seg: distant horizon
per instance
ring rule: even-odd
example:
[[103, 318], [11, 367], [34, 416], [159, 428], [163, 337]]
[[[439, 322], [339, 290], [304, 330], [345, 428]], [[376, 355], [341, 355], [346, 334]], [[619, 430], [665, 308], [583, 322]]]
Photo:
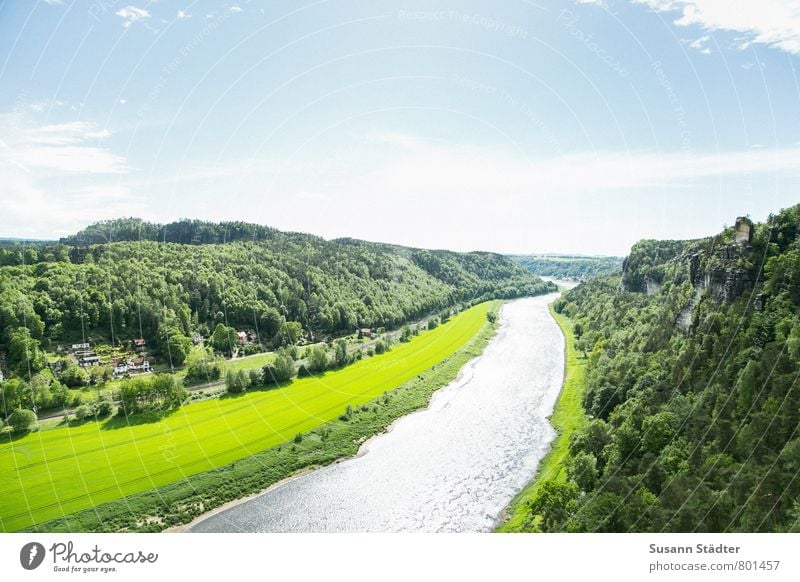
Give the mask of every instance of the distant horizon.
[[[73, 232], [66, 233], [55, 238], [34, 238], [28, 237], [6, 236], [0, 233], [0, 241], [42, 243], [60, 243], [61, 239], [74, 235], [91, 226], [117, 220], [137, 220], [156, 226], [165, 226], [185, 221], [197, 221], [211, 224], [240, 223], [269, 228], [285, 233], [294, 233], [318, 237], [329, 242], [345, 239], [349, 239], [378, 244], [396, 245], [402, 247], [467, 253], [472, 252], [488, 252], [508, 256], [541, 256], [564, 257], [597, 258], [625, 258], [634, 244], [644, 240], [687, 241], [698, 240], [716, 235], [733, 225], [736, 218], [740, 216], [749, 216], [749, 214], [738, 214], [729, 224], [720, 226], [716, 231], [689, 238], [668, 238], [644, 237], [634, 241], [624, 254], [610, 254], [586, 252], [552, 252], [546, 251], [512, 252], [481, 248], [463, 249], [456, 249], [444, 247], [432, 247], [409, 243], [370, 239], [354, 236], [344, 236], [326, 237], [310, 231], [283, 229], [270, 224], [261, 223], [243, 219], [235, 219], [211, 220], [199, 218], [181, 217], [176, 219], [161, 221], [153, 221], [135, 216], [119, 216], [115, 218], [106, 218], [87, 223]], [[750, 217], [756, 224], [766, 222], [767, 216], [762, 219]], [[772, 213], [776, 213], [783, 209], [777, 209]]]
[[739, 4], [731, 11], [710, 0], [537, 0], [536, 4], [463, 0], [432, 9], [423, 5], [400, 7], [390, 1], [289, 4], [199, 0], [187, 8], [158, 1], [87, 12], [73, 2], [0, 2], [0, 131], [0, 231], [19, 239], [62, 237], [84, 224], [121, 215], [135, 215], [157, 223], [188, 214], [207, 220], [247, 219], [286, 231], [310, 232], [327, 239], [346, 237], [426, 248], [477, 249], [508, 254], [573, 254], [623, 256], [638, 239], [699, 239], [748, 214], [762, 221], [769, 213], [797, 203], [800, 192], [800, 123], [796, 77], [800, 55], [800, 6], [781, 0]]

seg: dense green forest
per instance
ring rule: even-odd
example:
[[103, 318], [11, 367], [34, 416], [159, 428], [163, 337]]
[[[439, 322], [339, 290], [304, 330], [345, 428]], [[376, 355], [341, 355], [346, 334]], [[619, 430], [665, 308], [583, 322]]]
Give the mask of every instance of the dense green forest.
[[135, 218], [101, 222], [56, 243], [21, 244], [10, 240], [0, 246], [0, 341], [6, 353], [6, 372], [29, 375], [46, 366], [43, 352], [60, 344], [88, 341], [114, 344], [141, 337], [156, 354], [187, 343], [187, 337], [198, 332], [207, 338], [218, 326], [255, 331], [258, 343], [266, 349], [351, 332], [360, 327], [396, 327], [429, 313], [488, 300], [539, 294], [556, 289], [499, 254], [423, 250], [347, 239], [328, 241], [312, 235], [282, 232], [266, 227], [243, 223], [209, 223], [186, 220], [166, 225], [150, 224]]
[[609, 275], [621, 272], [623, 259], [618, 257], [567, 255], [510, 255], [511, 259], [524, 267], [532, 273], [539, 276], [547, 276], [556, 278], [582, 280]]
[[584, 407], [590, 420], [571, 440], [566, 482], [547, 482], [531, 505], [530, 529], [585, 532], [763, 532], [800, 530], [800, 325], [800, 209], [797, 205], [754, 227], [752, 242], [735, 242], [733, 228], [708, 239], [693, 241], [642, 241], [633, 248], [622, 275], [592, 280], [567, 293], [554, 307], [573, 320], [576, 347], [588, 356]]

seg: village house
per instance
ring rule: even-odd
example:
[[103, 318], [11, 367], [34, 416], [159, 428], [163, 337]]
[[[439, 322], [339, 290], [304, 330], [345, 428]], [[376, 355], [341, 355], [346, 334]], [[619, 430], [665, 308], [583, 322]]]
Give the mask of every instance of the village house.
[[140, 338], [138, 339], [134, 339], [132, 343], [136, 352], [142, 352], [146, 350], [146, 342], [144, 339]]
[[373, 339], [378, 336], [377, 335], [371, 328], [360, 328], [358, 334], [360, 339], [361, 338], [366, 338]]

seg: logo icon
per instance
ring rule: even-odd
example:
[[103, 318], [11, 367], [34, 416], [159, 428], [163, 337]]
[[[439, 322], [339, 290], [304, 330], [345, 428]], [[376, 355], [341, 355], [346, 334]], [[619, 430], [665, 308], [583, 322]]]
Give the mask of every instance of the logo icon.
[[45, 549], [43, 545], [37, 542], [31, 542], [24, 545], [20, 552], [20, 562], [23, 568], [27, 570], [33, 570], [39, 567], [45, 558]]

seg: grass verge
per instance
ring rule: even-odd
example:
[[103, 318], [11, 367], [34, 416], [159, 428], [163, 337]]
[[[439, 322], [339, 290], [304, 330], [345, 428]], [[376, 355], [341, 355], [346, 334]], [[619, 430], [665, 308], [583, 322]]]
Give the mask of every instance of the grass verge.
[[565, 338], [565, 378], [563, 387], [551, 417], [551, 423], [557, 433], [550, 450], [541, 462], [534, 478], [512, 501], [506, 510], [507, 520], [495, 530], [501, 533], [518, 533], [536, 531], [537, 516], [529, 514], [529, 503], [536, 497], [542, 484], [548, 481], [566, 481], [566, 472], [565, 465], [568, 454], [568, 448], [571, 435], [588, 421], [582, 404], [585, 387], [584, 376], [587, 359], [574, 348], [575, 341], [571, 319], [554, 311], [551, 304], [550, 309], [551, 314], [560, 327]]
[[[451, 382], [466, 363], [481, 353], [495, 332], [496, 324], [489, 323], [484, 317], [484, 324], [460, 348], [396, 388], [353, 408], [349, 418], [344, 415], [270, 448], [211, 470], [195, 474], [175, 482], [28, 527], [27, 531], [46, 532], [110, 532], [123, 531], [152, 532], [187, 523], [204, 513], [231, 501], [253, 494], [304, 469], [322, 466], [355, 454], [365, 440], [383, 431], [395, 420], [427, 405], [434, 392]], [[501, 303], [493, 301], [487, 309], [497, 312]]]

